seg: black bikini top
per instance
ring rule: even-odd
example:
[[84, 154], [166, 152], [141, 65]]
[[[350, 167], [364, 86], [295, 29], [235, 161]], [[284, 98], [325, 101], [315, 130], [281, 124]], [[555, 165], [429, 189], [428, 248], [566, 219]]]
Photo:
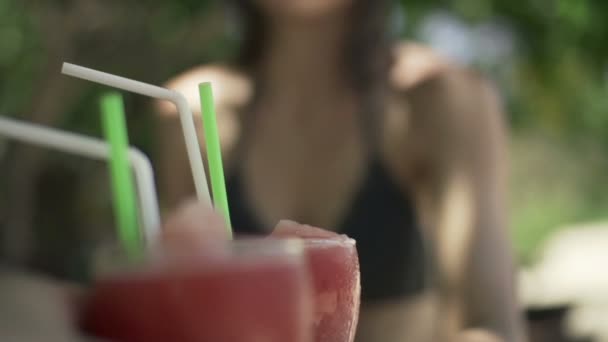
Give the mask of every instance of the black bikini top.
[[[357, 247], [360, 260], [363, 301], [383, 300], [412, 295], [422, 291], [427, 285], [428, 272], [427, 261], [422, 234], [418, 226], [414, 208], [407, 193], [404, 193], [391, 177], [380, 158], [376, 157], [370, 160], [366, 176], [361, 188], [356, 194], [352, 205], [337, 231], [357, 240]], [[252, 234], [262, 234], [266, 232], [247, 202], [241, 177], [236, 171], [228, 178], [227, 187], [232, 223], [237, 233]]]

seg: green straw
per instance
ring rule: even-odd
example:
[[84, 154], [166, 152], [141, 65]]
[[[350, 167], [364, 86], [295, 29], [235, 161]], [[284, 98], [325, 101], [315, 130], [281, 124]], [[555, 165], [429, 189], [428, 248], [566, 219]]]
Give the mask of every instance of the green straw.
[[135, 198], [135, 188], [128, 160], [128, 148], [129, 144], [128, 139], [124, 109], [123, 99], [119, 93], [112, 92], [104, 95], [101, 99], [102, 122], [104, 135], [110, 146], [110, 153], [109, 168], [111, 177], [113, 194], [113, 203], [119, 237], [121, 242], [129, 255], [133, 256], [139, 254], [142, 250], [140, 233], [138, 227], [138, 214]]
[[232, 233], [228, 203], [227, 193], [225, 183], [219, 136], [217, 125], [216, 115], [211, 84], [207, 82], [199, 84], [199, 89], [201, 105], [202, 120], [206, 147], [211, 187], [214, 204], [216, 209], [224, 215], [227, 225], [229, 237], [232, 237]]

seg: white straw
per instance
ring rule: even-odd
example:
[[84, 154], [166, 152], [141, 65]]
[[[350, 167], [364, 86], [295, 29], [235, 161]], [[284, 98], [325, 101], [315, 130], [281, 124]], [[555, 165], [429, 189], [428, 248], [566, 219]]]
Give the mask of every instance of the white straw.
[[69, 63], [63, 63], [62, 70], [63, 74], [120, 89], [159, 99], [166, 100], [173, 102], [176, 107], [179, 114], [186, 145], [187, 152], [194, 180], [195, 187], [198, 199], [202, 202], [211, 206], [211, 201], [199, 144], [197, 137], [193, 115], [186, 99], [181, 93], [175, 91], [107, 73], [76, 65]]
[[[105, 141], [81, 135], [1, 117], [0, 118], [0, 134], [16, 140], [64, 152], [101, 160], [108, 160], [110, 156], [110, 147]], [[148, 158], [141, 151], [131, 146], [128, 151], [129, 161], [134, 173], [137, 186], [142, 223], [144, 230], [144, 237], [148, 246], [154, 245], [158, 239], [160, 228], [159, 208], [152, 167]]]

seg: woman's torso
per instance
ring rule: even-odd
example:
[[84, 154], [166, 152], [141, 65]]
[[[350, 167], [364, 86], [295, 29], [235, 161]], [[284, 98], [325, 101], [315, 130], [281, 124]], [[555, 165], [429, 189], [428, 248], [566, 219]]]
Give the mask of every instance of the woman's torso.
[[409, 79], [392, 75], [394, 83], [400, 83], [387, 94], [383, 113], [365, 113], [376, 116], [377, 125], [367, 128], [356, 114], [358, 108], [347, 105], [328, 108], [291, 106], [280, 100], [268, 101], [260, 100], [256, 106], [244, 103], [232, 114], [236, 121], [229, 125], [239, 127], [237, 137], [228, 144], [227, 177], [231, 216], [235, 230], [244, 233], [266, 233], [278, 220], [287, 218], [346, 234], [356, 239], [361, 263], [363, 301], [360, 324], [360, 341], [396, 340], [403, 336], [420, 336], [419, 340], [426, 340], [431, 330], [435, 297], [430, 282], [431, 270], [419, 213], [417, 179], [424, 167], [425, 133], [419, 128], [407, 100], [407, 89], [440, 71], [438, 64], [427, 69], [428, 73], [421, 72], [418, 81], [413, 73], [405, 73]]
[[238, 234], [265, 234], [281, 219], [288, 218], [345, 234], [356, 240], [360, 260], [362, 288], [362, 306], [359, 341], [399, 340], [401, 336], [429, 336], [432, 309], [429, 305], [430, 273], [422, 232], [411, 193], [403, 184], [398, 184], [392, 163], [378, 142], [366, 141], [366, 137], [381, 134], [365, 134], [365, 128], [361, 130], [357, 121], [338, 123], [306, 127], [305, 123], [275, 123], [271, 114], [266, 121], [263, 113], [245, 113], [258, 116], [236, 144], [238, 151], [228, 172], [227, 183], [232, 224]]

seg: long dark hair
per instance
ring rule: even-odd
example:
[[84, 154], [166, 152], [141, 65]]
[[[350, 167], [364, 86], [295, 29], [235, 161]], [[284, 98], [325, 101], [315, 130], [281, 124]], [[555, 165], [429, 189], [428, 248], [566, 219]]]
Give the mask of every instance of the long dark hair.
[[[382, 95], [386, 90], [388, 78], [388, 72], [392, 63], [390, 25], [391, 0], [353, 0], [351, 27], [350, 32], [346, 40], [344, 57], [345, 75], [349, 76], [353, 87], [361, 101], [362, 126], [373, 127], [378, 125], [374, 114], [383, 110], [383, 102]], [[241, 44], [236, 62], [241, 67], [248, 69], [254, 68], [260, 60], [267, 41], [267, 28], [264, 16], [251, 0], [232, 0], [240, 20], [242, 33]], [[376, 134], [377, 129], [366, 129], [366, 134]], [[377, 141], [375, 137], [370, 137], [373, 141]]]

